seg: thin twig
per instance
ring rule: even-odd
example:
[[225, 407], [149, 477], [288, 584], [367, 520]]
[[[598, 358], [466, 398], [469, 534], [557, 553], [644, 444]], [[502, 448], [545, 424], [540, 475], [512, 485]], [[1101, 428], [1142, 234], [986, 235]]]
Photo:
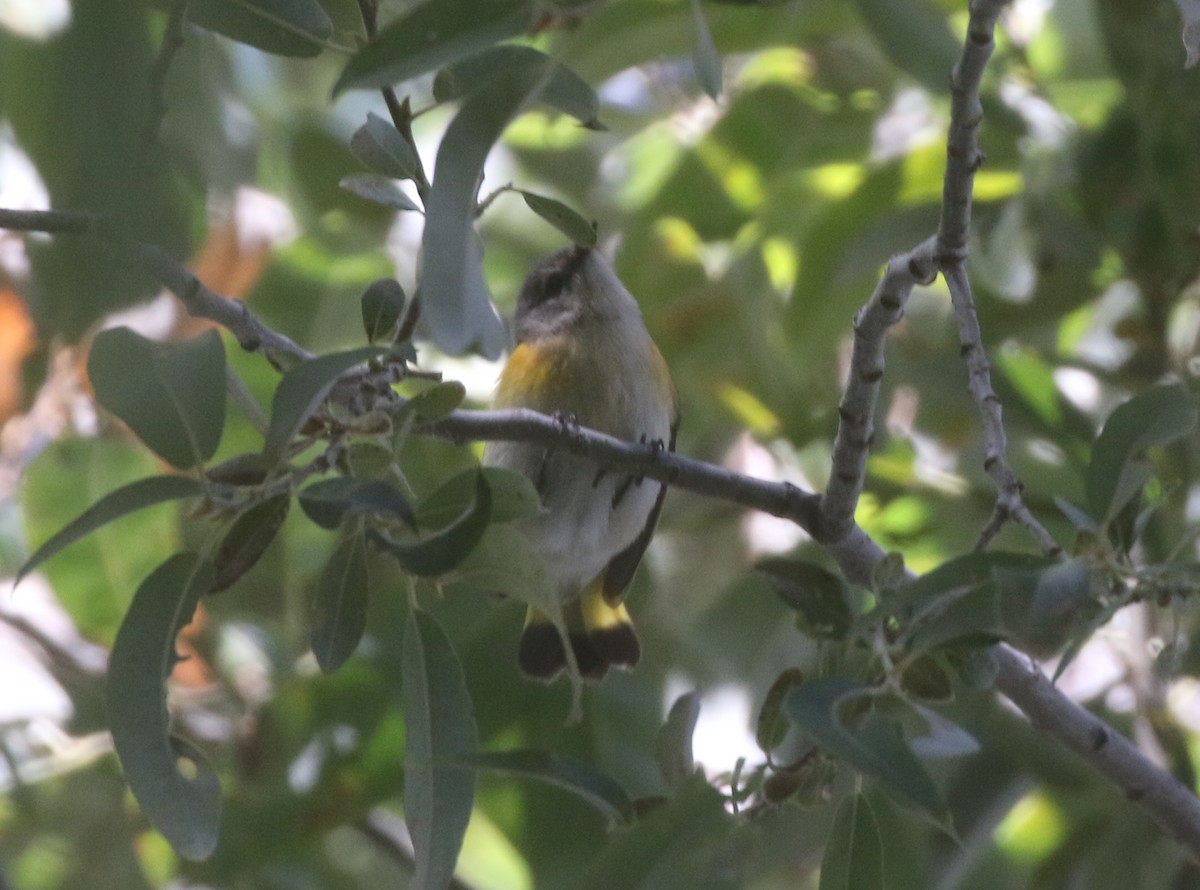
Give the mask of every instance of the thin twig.
[[968, 386], [981, 417], [985, 451], [984, 468], [996, 486], [998, 503], [976, 547], [983, 550], [1009, 519], [1028, 529], [1044, 552], [1052, 556], [1061, 553], [1061, 547], [1027, 508], [1022, 499], [1023, 485], [1008, 461], [1006, 435], [1002, 420], [1002, 405], [991, 384], [991, 376], [966, 267], [975, 175], [984, 159], [977, 140], [983, 116], [980, 90], [983, 74], [994, 49], [994, 32], [997, 19], [1010, 0], [972, 0], [967, 35], [962, 55], [954, 69], [951, 86], [951, 114], [947, 145], [947, 164], [944, 178], [941, 216], [937, 238], [937, 262], [947, 283], [958, 327], [961, 351], [968, 368]]
[[870, 300], [859, 312], [854, 321], [854, 342], [847, 386], [839, 407], [839, 421], [832, 458], [830, 480], [821, 501], [821, 521], [822, 539], [835, 542], [848, 533], [854, 525], [854, 512], [863, 489], [868, 451], [874, 437], [874, 415], [884, 367], [884, 341], [887, 331], [902, 318], [907, 301], [915, 284], [928, 284], [936, 274], [934, 259], [935, 240], [930, 238], [909, 253], [893, 257]]

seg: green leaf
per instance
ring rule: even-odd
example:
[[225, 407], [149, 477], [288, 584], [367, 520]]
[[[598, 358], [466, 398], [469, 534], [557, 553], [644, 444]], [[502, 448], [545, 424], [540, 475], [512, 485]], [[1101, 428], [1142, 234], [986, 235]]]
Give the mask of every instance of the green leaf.
[[852, 680], [834, 678], [811, 681], [791, 691], [785, 700], [784, 711], [790, 719], [829, 752], [841, 758], [860, 772], [884, 783], [887, 787], [904, 795], [934, 815], [941, 815], [946, 809], [940, 793], [894, 723], [872, 714], [853, 730], [842, 725], [837, 710], [842, 701], [863, 695], [867, 689]]
[[384, 350], [379, 347], [365, 347], [318, 357], [305, 361], [288, 371], [280, 381], [273, 396], [271, 417], [263, 449], [263, 459], [272, 466], [282, 460], [293, 438], [307, 419], [323, 402], [339, 376], [353, 367], [381, 354]]
[[422, 527], [438, 527], [450, 523], [465, 510], [475, 497], [478, 473], [482, 472], [491, 493], [492, 509], [490, 521], [496, 523], [537, 516], [541, 509], [540, 502], [535, 486], [524, 474], [498, 467], [488, 466], [464, 471], [451, 478], [422, 500], [417, 509], [417, 520]]
[[343, 177], [339, 182], [340, 187], [368, 201], [400, 211], [416, 211], [420, 212], [421, 208], [399, 187], [394, 178], [376, 173], [358, 173]]
[[291, 503], [291, 494], [279, 494], [252, 506], [240, 514], [224, 537], [214, 560], [217, 577], [211, 593], [216, 593], [227, 589], [255, 565], [279, 532], [288, 514]]
[[690, 0], [695, 34], [695, 42], [692, 57], [697, 78], [706, 94], [716, 101], [722, 92], [723, 68], [721, 56], [717, 50], [710, 30], [698, 0]]
[[471, 772], [445, 766], [446, 762], [475, 754], [477, 743], [477, 731], [471, 703], [457, 655], [447, 637], [432, 617], [415, 609], [409, 615], [403, 643], [402, 694], [406, 727], [404, 811], [412, 842], [415, 873], [410, 887], [442, 890], [449, 885], [470, 815], [474, 796], [474, 778]]
[[392, 123], [369, 111], [367, 121], [351, 136], [350, 147], [352, 152], [371, 170], [386, 177], [403, 180], [413, 178], [420, 167], [420, 161], [414, 149]]
[[16, 576], [16, 583], [40, 564], [93, 531], [132, 512], [166, 501], [198, 496], [204, 491], [199, 481], [186, 477], [165, 475], [138, 480], [107, 494], [45, 542], [20, 568]]
[[480, 752], [470, 756], [456, 758], [456, 762], [468, 767], [539, 781], [570, 792], [592, 806], [614, 823], [626, 822], [633, 811], [633, 803], [621, 785], [609, 775], [574, 757], [547, 751], [525, 749], [497, 752]]
[[873, 33], [877, 44], [893, 63], [935, 94], [949, 93], [952, 70], [960, 53], [960, 43], [950, 30], [945, 15], [927, 0], [858, 0], [858, 8], [864, 22]]
[[1052, 499], [1062, 514], [1070, 521], [1077, 531], [1086, 531], [1094, 534], [1098, 532], [1098, 527], [1094, 519], [1085, 512], [1064, 498], [1056, 495]]
[[373, 528], [368, 534], [375, 544], [395, 558], [406, 572], [422, 577], [430, 577], [443, 574], [455, 568], [467, 557], [486, 531], [490, 520], [492, 498], [486, 475], [477, 471], [473, 501], [456, 520], [432, 536], [415, 541], [403, 542], [392, 540]]
[[669, 785], [678, 786], [690, 779], [695, 772], [692, 740], [700, 711], [700, 698], [698, 692], [692, 691], [679, 696], [672, 705], [665, 723], [658, 731], [655, 742], [655, 756], [660, 770]]
[[591, 129], [604, 129], [597, 120], [600, 105], [598, 96], [593, 88], [573, 71], [533, 47], [521, 45], [502, 45], [489, 48], [441, 69], [434, 79], [433, 92], [436, 102], [457, 101], [489, 82], [500, 73], [514, 67], [539, 63], [548, 65], [549, 74], [547, 81], [539, 96], [539, 100], [577, 119], [585, 127]]
[[423, 74], [519, 34], [529, 25], [533, 17], [534, 5], [530, 0], [429, 0], [392, 22], [350, 60], [334, 88], [334, 95], [351, 88], [376, 88], [391, 85]]
[[[220, 807], [218, 778], [193, 748], [169, 736], [165, 683], [178, 659], [174, 645], [176, 635], [190, 621], [200, 597], [210, 589], [216, 578], [212, 565], [195, 554], [175, 554], [157, 568], [138, 588], [117, 636], [109, 661], [106, 702], [113, 742], [128, 783], [144, 814], [184, 859], [201, 860], [208, 857], [216, 846]], [[189, 778], [180, 773], [177, 761], [182, 756], [194, 763], [195, 777]]]
[[333, 32], [333, 24], [317, 0], [191, 0], [187, 8], [187, 22], [210, 29], [233, 39], [273, 54], [296, 57], [310, 57], [318, 55]]
[[908, 703], [924, 721], [928, 729], [926, 734], [912, 737], [910, 745], [916, 755], [924, 759], [935, 759], [965, 756], [978, 753], [981, 747], [976, 738], [957, 724], [929, 708], [912, 702]]
[[883, 870], [883, 846], [882, 837], [871, 806], [864, 793], [845, 796], [838, 806], [830, 836], [822, 859], [819, 890], [880, 890], [884, 887]]
[[771, 751], [783, 742], [787, 730], [787, 724], [781, 711], [788, 692], [804, 683], [804, 673], [798, 668], [793, 667], [782, 672], [772, 684], [765, 698], [756, 723], [756, 742], [762, 752], [770, 758]]
[[220, 441], [225, 421], [225, 351], [218, 332], [210, 331], [189, 341], [166, 343], [153, 342], [123, 326], [101, 332], [95, 339], [88, 359], [88, 372], [99, 403], [126, 423], [148, 447], [178, 469], [190, 468], [212, 457]]
[[302, 490], [299, 496], [301, 508], [314, 523], [325, 529], [336, 530], [348, 518], [368, 512], [376, 513], [402, 521], [414, 530], [417, 526], [413, 511], [404, 495], [394, 486], [381, 480], [363, 480], [340, 476], [315, 483]]
[[632, 825], [610, 834], [602, 848], [587, 865], [578, 879], [566, 885], [577, 890], [613, 890], [617, 888], [640, 888], [644, 890], [734, 890], [745, 885], [729, 867], [729, 857], [733, 852], [727, 843], [734, 834], [738, 822], [726, 812], [723, 796], [698, 775], [679, 789], [668, 802], [639, 819]]
[[551, 69], [544, 63], [515, 66], [501, 73], [466, 100], [443, 136], [436, 159], [434, 183], [429, 195], [423, 241], [425, 272], [422, 284], [424, 320], [436, 345], [454, 356], [476, 346], [485, 357], [498, 358], [508, 337], [491, 303], [482, 268], [482, 251], [474, 225], [478, 186], [489, 151], [511, 119], [544, 86]]
[[818, 638], [841, 640], [846, 638], [852, 624], [852, 618], [845, 581], [816, 564], [776, 557], [760, 560], [756, 566], [784, 602], [799, 613], [804, 631]]
[[389, 339], [394, 331], [404, 310], [406, 295], [401, 285], [394, 278], [383, 278], [375, 281], [363, 292], [360, 302], [364, 329], [369, 341], [373, 343], [378, 340]]
[[1137, 459], [1147, 448], [1169, 444], [1186, 436], [1196, 425], [1197, 409], [1195, 400], [1183, 384], [1154, 386], [1135, 396], [1116, 408], [1109, 417], [1093, 447], [1091, 460], [1085, 474], [1085, 490], [1090, 514], [1107, 524], [1141, 491], [1151, 472], [1149, 465]]
[[405, 410], [413, 412], [423, 420], [429, 421], [443, 418], [460, 406], [465, 398], [466, 392], [464, 385], [456, 379], [438, 382], [410, 398], [405, 405]]
[[577, 244], [588, 247], [594, 247], [597, 239], [597, 232], [595, 227], [573, 209], [560, 201], [526, 191], [520, 190], [527, 206], [537, 214]]
[[319, 579], [315, 602], [313, 625], [310, 638], [312, 649], [322, 673], [328, 675], [334, 673], [353, 653], [361, 640], [366, 624], [368, 581], [365, 541], [360, 534], [352, 534], [345, 538], [330, 557]]

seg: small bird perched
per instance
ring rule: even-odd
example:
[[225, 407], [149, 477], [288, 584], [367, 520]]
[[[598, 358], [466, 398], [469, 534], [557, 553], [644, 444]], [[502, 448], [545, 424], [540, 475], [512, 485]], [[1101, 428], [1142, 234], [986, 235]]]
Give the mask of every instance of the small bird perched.
[[[495, 398], [495, 408], [525, 407], [627, 440], [664, 444], [673, 450], [678, 421], [674, 389], [666, 364], [646, 329], [637, 302], [620, 282], [607, 258], [593, 249], [577, 246], [562, 250], [536, 265], [520, 290], [515, 317], [516, 346], [501, 373]], [[574, 660], [584, 678], [599, 679], [612, 667], [632, 668], [640, 658], [640, 646], [622, 599], [652, 535], [667, 490], [661, 483], [602, 470], [583, 458], [534, 444], [496, 441], [485, 446], [484, 463], [522, 473], [535, 483], [544, 509], [538, 516], [521, 521], [520, 529], [544, 563], [549, 580], [558, 590]], [[532, 678], [550, 681], [568, 666], [561, 634], [548, 617], [531, 608], [521, 638], [518, 659], [521, 670]]]

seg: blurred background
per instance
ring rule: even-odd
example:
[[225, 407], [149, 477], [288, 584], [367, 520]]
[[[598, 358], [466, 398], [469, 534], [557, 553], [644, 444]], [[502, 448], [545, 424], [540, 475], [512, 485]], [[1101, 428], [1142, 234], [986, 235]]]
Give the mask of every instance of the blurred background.
[[[599, 225], [600, 244], [639, 303], [680, 389], [682, 454], [820, 491], [825, 485], [855, 311], [867, 300], [887, 259], [937, 230], [952, 68], [967, 22], [962, 0], [799, 0], [701, 5], [722, 60], [724, 91], [714, 102], [697, 79], [693, 8], [675, 0], [613, 0], [576, 16], [551, 15], [532, 39], [599, 90], [603, 132], [537, 109], [516, 119], [489, 158], [482, 193], [508, 183], [563, 200]], [[106, 731], [102, 692], [107, 650], [140, 579], [197, 532], [176, 507], [159, 506], [112, 524], [62, 553], [14, 590], [0, 582], [0, 879], [17, 889], [161, 887], [296, 888], [404, 886], [399, 651], [409, 585], [395, 573], [373, 571], [368, 634], [354, 659], [323, 678], [307, 648], [312, 589], [335, 538], [293, 515], [263, 561], [227, 592], [208, 599], [182, 638], [170, 699], [176, 726], [202, 748], [221, 774], [225, 807], [219, 849], [208, 863], [183, 863], [146, 823], [126, 789]], [[1004, 17], [987, 77], [969, 268], [1016, 466], [1032, 510], [1068, 548], [1076, 534], [1053, 500], [1082, 503], [1081, 471], [1100, 420], [1124, 398], [1168, 376], [1195, 381], [1200, 330], [1200, 69], [1185, 70], [1179, 8], [1167, 0], [1016, 0]], [[347, 145], [369, 111], [386, 114], [378, 92], [330, 93], [363, 29], [352, 0], [321, 0], [335, 30], [316, 56], [286, 59], [190, 25], [157, 95], [146, 84], [167, 24], [165, 2], [0, 0], [0, 207], [109, 210], [135, 222], [133, 233], [185, 259], [205, 283], [316, 353], [361, 344], [358, 297], [372, 279], [393, 274], [410, 293], [419, 276], [420, 213], [394, 213], [337, 187], [342, 177], [365, 169]], [[523, 608], [456, 580], [417, 591], [457, 645], [486, 749], [534, 747], [576, 755], [611, 775], [635, 798], [667, 793], [653, 753], [656, 733], [677, 694], [700, 692], [695, 756], [718, 789], [762, 762], [753, 721], [774, 678], [788, 667], [819, 675], [837, 654], [796, 630], [793, 614], [751, 568], [763, 556], [786, 553], [832, 564], [790, 523], [675, 491], [628, 600], [642, 637], [643, 664], [587, 690], [583, 724], [565, 727], [569, 689], [524, 682], [514, 664]], [[10, 578], [33, 549], [108, 490], [164, 468], [117, 422], [97, 410], [83, 369], [88, 339], [101, 326], [126, 323], [150, 337], [191, 337], [207, 327], [94, 242], [0, 232], [0, 572]], [[980, 741], [981, 752], [931, 765], [952, 806], [953, 834], [872, 791], [892, 888], [1196, 887], [1178, 849], [1114, 789], [1033, 729], [994, 695], [960, 694], [943, 709]], [[584, 886], [814, 888], [836, 801], [854, 782], [847, 770], [815, 797], [728, 820], [700, 808], [644, 829], [610, 829], [595, 809], [555, 788], [483, 773], [459, 868], [460, 885], [490, 890]], [[918, 289], [889, 341], [880, 417], [858, 522], [918, 573], [971, 550], [995, 502], [947, 294], [941, 282]], [[1176, 595], [1124, 610], [1087, 645], [1060, 682], [1193, 786], [1200, 720], [1195, 598], [1186, 583]], [[1200, 506], [1200, 450], [1195, 438], [1161, 456], [1141, 559], [1193, 563]], [[502, 194], [481, 220], [487, 278], [501, 312], [510, 313], [526, 269], [566, 240], [513, 194]], [[477, 458], [478, 448], [411, 439], [401, 460], [413, 490], [426, 494]], [[445, 356], [418, 339], [419, 364], [464, 382], [471, 406], [487, 406], [499, 365]], [[427, 170], [454, 108], [434, 104], [429, 76], [404, 85]], [[227, 337], [229, 361], [265, 406], [278, 374]], [[232, 410], [217, 460], [260, 446], [252, 425]], [[994, 546], [1029, 551], [1034, 542], [1010, 527]], [[385, 22], [413, 4], [390, 2], [379, 12]]]

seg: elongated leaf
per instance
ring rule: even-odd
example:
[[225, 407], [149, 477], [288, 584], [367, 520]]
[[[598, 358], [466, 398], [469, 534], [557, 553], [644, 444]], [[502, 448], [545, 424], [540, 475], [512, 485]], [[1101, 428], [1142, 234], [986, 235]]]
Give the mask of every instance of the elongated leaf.
[[539, 97], [540, 101], [576, 118], [584, 126], [591, 129], [604, 129], [597, 120], [600, 102], [595, 90], [574, 72], [533, 47], [521, 45], [502, 45], [489, 48], [441, 69], [433, 81], [433, 94], [438, 102], [456, 101], [485, 85], [499, 73], [515, 67], [539, 62], [549, 64], [548, 79]]
[[633, 811], [633, 802], [618, 782], [610, 776], [587, 763], [571, 756], [541, 750], [524, 749], [498, 752], [481, 752], [454, 760], [466, 767], [536, 780], [570, 792], [594, 807], [614, 823], [627, 822]]
[[299, 496], [300, 504], [307, 516], [316, 524], [327, 529], [337, 529], [347, 518], [367, 512], [374, 512], [402, 521], [411, 528], [417, 528], [414, 514], [405, 497], [397, 488], [380, 480], [363, 480], [345, 477], [337, 477], [315, 483], [302, 491]]
[[[180, 856], [194, 861], [209, 857], [216, 844], [219, 818], [219, 783], [214, 773], [193, 748], [169, 736], [165, 683], [177, 659], [174, 640], [179, 631], [189, 622], [200, 597], [210, 589], [216, 577], [212, 565], [195, 554], [175, 554], [155, 570], [139, 587], [118, 633], [109, 662], [106, 703], [114, 745], [133, 794], [150, 822], [165, 836]], [[181, 774], [176, 759], [182, 756], [193, 762], [196, 773], [192, 779]]]
[[1182, 38], [1185, 50], [1185, 60], [1184, 67], [1190, 69], [1200, 63], [1200, 0], [1174, 0], [1180, 10], [1183, 20]]
[[472, 707], [459, 660], [448, 638], [430, 615], [414, 610], [409, 617], [403, 644], [403, 673], [402, 694], [406, 727], [404, 813], [413, 844], [415, 873], [411, 886], [420, 890], [443, 890], [449, 885], [473, 805], [474, 777], [469, 771], [446, 766], [444, 762], [474, 755], [477, 747], [477, 731]]
[[695, 772], [693, 749], [693, 737], [700, 710], [700, 698], [696, 690], [679, 696], [671, 707], [664, 725], [660, 728], [655, 741], [655, 755], [659, 768], [669, 785], [680, 785], [687, 781]]
[[376, 173], [395, 179], [412, 179], [421, 165], [414, 149], [392, 123], [369, 111], [365, 122], [351, 137], [350, 147], [355, 156]]
[[427, 205], [427, 216], [423, 239], [425, 274], [422, 284], [424, 319], [437, 346], [454, 356], [476, 346], [485, 357], [496, 358], [503, 349], [507, 336], [493, 307], [482, 270], [482, 251], [474, 227], [477, 189], [488, 152], [512, 118], [544, 85], [550, 70], [545, 63], [510, 67], [468, 98], [447, 129], [437, 155], [434, 181]]
[[883, 872], [883, 848], [882, 837], [872, 809], [865, 795], [857, 793], [845, 797], [838, 806], [829, 840], [822, 861], [819, 890], [880, 890], [884, 887]]
[[321, 671], [327, 675], [334, 673], [353, 653], [361, 640], [366, 625], [367, 593], [368, 581], [365, 542], [360, 534], [353, 534], [344, 539], [333, 553], [325, 567], [318, 583], [311, 636], [311, 646]]
[[535, 516], [541, 511], [540, 502], [535, 485], [524, 475], [504, 468], [487, 466], [462, 472], [454, 476], [422, 500], [417, 509], [417, 518], [422, 527], [440, 527], [453, 521], [474, 501], [477, 482], [476, 477], [481, 472], [487, 481], [491, 496], [492, 509], [490, 521], [496, 523]]
[[362, 173], [345, 176], [339, 182], [340, 187], [369, 201], [400, 211], [420, 211], [420, 207], [402, 190], [393, 178], [376, 173]]
[[722, 60], [717, 50], [710, 30], [698, 0], [690, 0], [691, 4], [695, 34], [695, 43], [693, 51], [693, 63], [699, 83], [707, 95], [716, 100], [722, 92], [723, 71]]
[[597, 239], [596, 229], [583, 217], [567, 205], [557, 200], [525, 191], [520, 191], [528, 207], [577, 244], [588, 247], [594, 247]]
[[288, 514], [292, 497], [287, 494], [280, 494], [254, 505], [240, 514], [224, 537], [214, 560], [217, 577], [211, 593], [219, 592], [228, 588], [255, 565], [279, 532]]
[[461, 405], [466, 395], [465, 388], [461, 382], [456, 380], [445, 380], [437, 383], [409, 399], [405, 406], [405, 411], [411, 411], [424, 420], [435, 420], [446, 416]]
[[852, 622], [845, 583], [836, 575], [815, 564], [791, 559], [772, 557], [760, 561], [756, 566], [784, 602], [799, 613], [802, 630], [815, 637], [840, 640], [845, 638], [850, 629]]
[[455, 521], [432, 536], [414, 542], [397, 542], [372, 529], [369, 534], [372, 541], [395, 558], [404, 570], [414, 575], [425, 577], [441, 575], [455, 568], [466, 558], [482, 537], [490, 521], [492, 497], [486, 476], [481, 472], [476, 475], [474, 500]]
[[1085, 488], [1090, 514], [1105, 522], [1110, 520], [1141, 491], [1151, 472], [1149, 466], [1137, 459], [1147, 448], [1169, 444], [1187, 435], [1197, 424], [1197, 406], [1185, 385], [1175, 384], [1152, 387], [1128, 400], [1113, 411], [1096, 441], [1085, 477]]
[[212, 457], [220, 441], [225, 422], [225, 356], [223, 343], [215, 330], [188, 341], [173, 343], [155, 343], [122, 326], [101, 332], [94, 341], [88, 361], [89, 374], [99, 403], [126, 423], [146, 445], [178, 469], [190, 468]]
[[756, 741], [761, 751], [769, 758], [773, 749], [783, 742], [787, 730], [787, 724], [782, 715], [783, 704], [790, 690], [804, 683], [804, 673], [798, 668], [793, 667], [786, 670], [777, 677], [768, 691], [756, 722]]
[[168, 501], [201, 495], [203, 488], [198, 481], [186, 477], [166, 475], [142, 479], [110, 492], [39, 547], [20, 568], [16, 577], [16, 583], [40, 564], [83, 537], [108, 523], [141, 509]]
[[792, 721], [829, 752], [839, 757], [864, 774], [879, 780], [891, 789], [904, 795], [933, 814], [938, 816], [946, 810], [940, 793], [906, 742], [897, 724], [870, 714], [858, 728], [851, 730], [841, 725], [837, 710], [840, 701], [863, 691], [863, 687], [850, 680], [835, 678], [809, 682], [789, 692], [783, 709]]
[[350, 60], [334, 88], [335, 95], [346, 89], [383, 87], [418, 76], [521, 33], [532, 20], [534, 8], [533, 0], [429, 0], [383, 28], [373, 40]]
[[187, 10], [188, 21], [269, 53], [294, 57], [311, 57], [319, 54], [332, 33], [333, 25], [318, 0], [190, 0]]
[[379, 347], [364, 347], [358, 349], [317, 357], [304, 362], [288, 371], [281, 380], [273, 397], [271, 418], [263, 449], [263, 459], [270, 465], [282, 460], [289, 444], [306, 419], [312, 414], [326, 397], [339, 376], [353, 367], [381, 354], [384, 350]]

